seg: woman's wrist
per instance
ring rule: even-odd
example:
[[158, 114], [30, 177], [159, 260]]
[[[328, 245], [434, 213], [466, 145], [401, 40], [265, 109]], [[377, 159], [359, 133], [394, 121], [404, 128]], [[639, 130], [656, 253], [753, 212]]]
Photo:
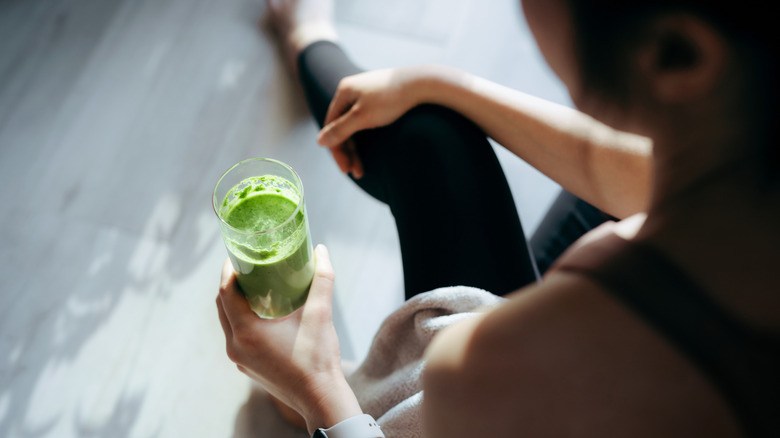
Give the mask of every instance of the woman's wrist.
[[346, 419], [363, 413], [355, 395], [343, 375], [336, 375], [324, 378], [312, 384], [311, 395], [305, 402], [306, 406], [302, 413], [306, 421], [308, 433], [312, 434], [317, 428], [329, 428]]
[[464, 71], [457, 68], [443, 65], [433, 64], [426, 64], [412, 67], [413, 83], [412, 95], [417, 105], [422, 104], [435, 104], [449, 107], [448, 96], [460, 88], [468, 87], [471, 81], [471, 75]]

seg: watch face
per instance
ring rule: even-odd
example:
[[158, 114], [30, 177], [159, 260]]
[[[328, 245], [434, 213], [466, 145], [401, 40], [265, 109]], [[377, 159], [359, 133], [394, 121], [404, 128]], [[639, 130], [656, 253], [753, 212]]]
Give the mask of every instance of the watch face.
[[324, 431], [322, 429], [318, 429], [313, 433], [312, 438], [328, 438]]

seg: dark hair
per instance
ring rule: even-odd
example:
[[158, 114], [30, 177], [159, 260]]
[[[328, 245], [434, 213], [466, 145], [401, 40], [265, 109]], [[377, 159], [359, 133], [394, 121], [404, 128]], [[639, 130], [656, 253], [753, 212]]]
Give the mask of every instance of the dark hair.
[[632, 95], [627, 76], [631, 73], [626, 54], [642, 37], [643, 25], [650, 19], [669, 12], [690, 12], [710, 23], [739, 48], [741, 55], [751, 63], [756, 76], [749, 101], [754, 113], [749, 115], [760, 120], [762, 144], [761, 159], [769, 164], [765, 177], [773, 181], [780, 181], [780, 148], [777, 144], [780, 137], [777, 127], [779, 95], [776, 83], [778, 79], [778, 31], [777, 16], [771, 3], [748, 0], [733, 2], [709, 0], [568, 0], [575, 30], [575, 45], [582, 72], [583, 84], [586, 88], [600, 91], [621, 104]]

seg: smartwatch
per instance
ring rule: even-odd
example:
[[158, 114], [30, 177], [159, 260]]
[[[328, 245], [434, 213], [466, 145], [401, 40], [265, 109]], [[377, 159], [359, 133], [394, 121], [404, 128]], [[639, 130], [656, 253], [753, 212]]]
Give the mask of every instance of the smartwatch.
[[386, 438], [381, 429], [376, 422], [373, 417], [367, 414], [354, 416], [342, 421], [328, 429], [319, 428], [313, 433], [312, 438]]

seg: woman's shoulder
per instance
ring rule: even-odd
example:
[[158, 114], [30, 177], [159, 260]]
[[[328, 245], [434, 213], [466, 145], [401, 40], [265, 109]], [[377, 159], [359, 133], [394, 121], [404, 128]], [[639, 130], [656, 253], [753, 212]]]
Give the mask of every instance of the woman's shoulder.
[[735, 419], [715, 390], [702, 375], [665, 340], [588, 278], [568, 272], [554, 272], [546, 277], [544, 282], [517, 293], [505, 304], [481, 317], [447, 329], [434, 340], [427, 353], [429, 360], [424, 379], [427, 423], [450, 428], [438, 431], [449, 436], [487, 436], [523, 432], [530, 435], [563, 436], [739, 436]]

